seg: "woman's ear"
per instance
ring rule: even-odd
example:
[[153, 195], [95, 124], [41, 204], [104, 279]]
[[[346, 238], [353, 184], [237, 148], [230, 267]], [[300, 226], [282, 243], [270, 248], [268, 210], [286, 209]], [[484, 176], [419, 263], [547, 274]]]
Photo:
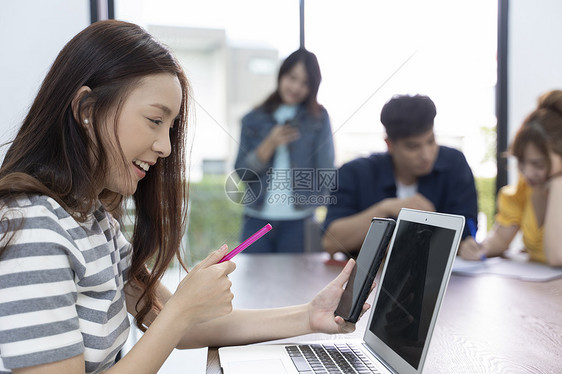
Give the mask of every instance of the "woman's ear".
[[72, 100], [71, 105], [72, 110], [75, 121], [80, 124], [84, 124], [86, 119], [88, 121], [89, 111], [84, 111], [80, 110], [80, 104], [83, 99], [92, 91], [88, 86], [83, 86], [78, 89]]

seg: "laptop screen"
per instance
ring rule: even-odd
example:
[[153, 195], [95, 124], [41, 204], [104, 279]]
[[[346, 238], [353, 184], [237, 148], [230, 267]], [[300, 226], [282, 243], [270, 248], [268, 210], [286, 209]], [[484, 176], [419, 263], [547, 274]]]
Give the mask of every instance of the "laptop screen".
[[374, 335], [414, 368], [418, 369], [425, 345], [442, 284], [448, 278], [444, 276], [456, 234], [455, 230], [423, 223], [401, 220], [396, 228], [393, 246], [387, 264], [377, 300], [369, 328]]

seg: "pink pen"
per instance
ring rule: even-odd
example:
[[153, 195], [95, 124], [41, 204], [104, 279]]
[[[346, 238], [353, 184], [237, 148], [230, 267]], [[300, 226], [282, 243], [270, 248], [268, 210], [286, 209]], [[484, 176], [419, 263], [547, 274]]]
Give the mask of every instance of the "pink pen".
[[247, 239], [231, 251], [224, 256], [218, 263], [223, 263], [221, 262], [227, 261], [231, 259], [236, 255], [245, 249], [273, 228], [269, 223], [252, 235]]

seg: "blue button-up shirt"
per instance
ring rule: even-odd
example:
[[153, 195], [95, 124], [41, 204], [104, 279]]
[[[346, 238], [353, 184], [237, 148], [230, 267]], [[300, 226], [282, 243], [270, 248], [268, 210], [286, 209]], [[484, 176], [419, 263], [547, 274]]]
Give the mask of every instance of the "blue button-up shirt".
[[[355, 159], [343, 165], [338, 171], [338, 188], [331, 195], [336, 198], [332, 200], [333, 204], [329, 205], [324, 227], [327, 228], [334, 220], [356, 214], [385, 199], [396, 197], [396, 185], [391, 155], [386, 152], [373, 154], [368, 157]], [[440, 145], [438, 155], [432, 171], [428, 175], [418, 178], [418, 192], [424, 196], [433, 203], [437, 212], [456, 214], [462, 215], [476, 223], [478, 210], [476, 189], [473, 174], [463, 154], [458, 150]], [[463, 235], [463, 239], [470, 234], [470, 230], [466, 226]]]

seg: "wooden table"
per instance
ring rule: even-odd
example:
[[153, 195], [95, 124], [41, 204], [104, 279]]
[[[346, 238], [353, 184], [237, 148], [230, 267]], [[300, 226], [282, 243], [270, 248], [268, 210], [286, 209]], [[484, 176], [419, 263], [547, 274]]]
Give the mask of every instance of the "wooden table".
[[[433, 336], [424, 368], [424, 373], [562, 373], [562, 279], [545, 282], [529, 282], [492, 276], [472, 277], [453, 275], [450, 280]], [[230, 276], [233, 286], [235, 308], [268, 308], [308, 302], [313, 296], [339, 273], [341, 267], [324, 265], [326, 254], [320, 253], [303, 254], [273, 254], [261, 255], [240, 254], [235, 259], [238, 268]], [[208, 354], [207, 373], [221, 373], [217, 349], [211, 347]], [[368, 321], [367, 314], [358, 322], [356, 332], [339, 337], [362, 337]], [[314, 334], [285, 340], [295, 342], [319, 339], [333, 339], [334, 335]]]

